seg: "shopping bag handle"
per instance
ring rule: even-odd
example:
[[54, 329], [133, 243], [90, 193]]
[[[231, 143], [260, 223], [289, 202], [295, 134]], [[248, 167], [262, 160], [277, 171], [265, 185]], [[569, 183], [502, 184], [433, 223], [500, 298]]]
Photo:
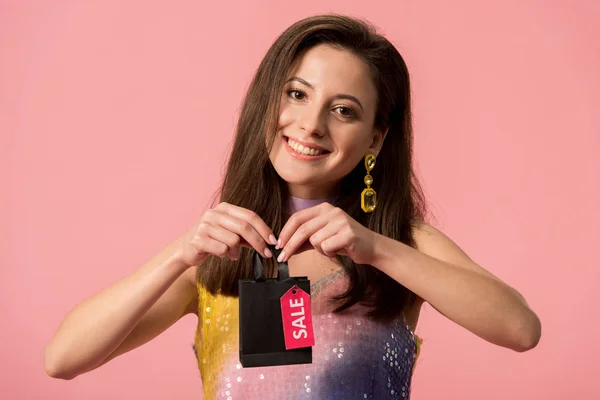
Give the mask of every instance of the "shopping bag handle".
[[[253, 263], [254, 279], [258, 281], [265, 281], [264, 270], [264, 265], [262, 261], [262, 258], [258, 252], [254, 251], [253, 259]], [[285, 280], [289, 278], [289, 268], [287, 262], [277, 262], [278, 266], [278, 275], [277, 280], [281, 281]], [[274, 256], [275, 261], [281, 252], [281, 249], [278, 250], [273, 247], [271, 249]]]

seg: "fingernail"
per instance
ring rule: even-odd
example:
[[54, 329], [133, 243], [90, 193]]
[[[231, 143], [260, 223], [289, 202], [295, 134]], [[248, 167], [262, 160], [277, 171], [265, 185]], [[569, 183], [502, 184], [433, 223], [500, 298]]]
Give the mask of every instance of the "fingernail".
[[267, 258], [271, 258], [273, 255], [271, 251], [267, 248], [265, 248], [264, 253]]
[[279, 239], [278, 238], [277, 243], [276, 249], [280, 249], [281, 247], [281, 239]]
[[271, 244], [276, 245], [277, 243], [277, 241], [275, 237], [273, 237], [275, 236], [271, 234], [269, 237], [269, 241], [270, 239]]
[[285, 257], [285, 251], [282, 251], [277, 259], [278, 262], [283, 262], [283, 261]]

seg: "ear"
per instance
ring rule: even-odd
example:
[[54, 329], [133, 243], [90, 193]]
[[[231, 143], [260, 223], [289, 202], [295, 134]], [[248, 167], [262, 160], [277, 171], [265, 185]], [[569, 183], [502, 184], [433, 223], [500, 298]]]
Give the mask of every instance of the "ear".
[[376, 129], [373, 132], [373, 139], [371, 144], [369, 147], [368, 151], [376, 156], [378, 156], [388, 132], [389, 128], [387, 126], [384, 130]]

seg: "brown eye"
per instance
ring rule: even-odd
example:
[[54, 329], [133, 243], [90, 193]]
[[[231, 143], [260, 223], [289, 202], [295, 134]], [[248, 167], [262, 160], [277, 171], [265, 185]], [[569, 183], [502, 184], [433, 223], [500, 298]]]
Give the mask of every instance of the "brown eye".
[[340, 115], [346, 118], [353, 118], [355, 115], [354, 111], [350, 108], [345, 106], [339, 106], [341, 107], [337, 107], [336, 109]]
[[305, 95], [303, 92], [293, 89], [295, 90], [292, 90], [288, 91], [288, 95], [294, 99], [295, 100], [299, 100], [299, 101], [304, 99]]

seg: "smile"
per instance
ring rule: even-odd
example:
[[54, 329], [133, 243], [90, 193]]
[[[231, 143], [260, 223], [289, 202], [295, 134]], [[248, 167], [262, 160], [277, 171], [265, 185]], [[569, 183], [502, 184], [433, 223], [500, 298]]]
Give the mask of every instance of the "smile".
[[289, 137], [285, 137], [286, 147], [290, 153], [298, 158], [303, 159], [320, 159], [330, 152], [317, 146], [312, 146], [300, 143]]

